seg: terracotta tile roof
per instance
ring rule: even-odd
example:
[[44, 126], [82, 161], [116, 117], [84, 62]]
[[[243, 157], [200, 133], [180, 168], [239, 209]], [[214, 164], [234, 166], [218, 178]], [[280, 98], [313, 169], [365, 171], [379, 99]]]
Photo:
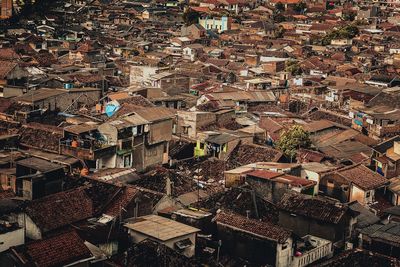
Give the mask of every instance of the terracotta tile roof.
[[27, 214], [38, 227], [43, 231], [48, 231], [56, 229], [72, 223], [86, 219], [92, 216], [93, 212], [93, 205], [91, 200], [82, 188], [78, 188], [70, 191], [62, 192], [58, 193], [30, 202], [26, 210]]
[[377, 266], [396, 267], [400, 266], [400, 260], [393, 257], [391, 257], [370, 251], [361, 249], [355, 249], [351, 250], [347, 250], [329, 259], [318, 261], [310, 266], [321, 267], [332, 267], [355, 266]]
[[322, 153], [316, 151], [305, 149], [299, 149], [297, 152], [297, 158], [302, 162], [322, 162], [326, 157], [326, 155]]
[[125, 208], [134, 201], [135, 197], [137, 197], [140, 191], [140, 190], [132, 186], [127, 185], [127, 186], [122, 189], [105, 210], [104, 213], [108, 215], [115, 216], [119, 216], [121, 213], [121, 209], [123, 208], [127, 209]]
[[238, 163], [239, 164], [244, 165], [257, 162], [277, 162], [282, 156], [281, 152], [272, 148], [264, 146], [252, 145], [243, 144], [236, 147], [232, 152], [230, 156], [230, 160]]
[[18, 54], [13, 50], [15, 49], [9, 48], [1, 48], [0, 51], [0, 59], [7, 60], [19, 59], [20, 58]]
[[3, 190], [0, 185], [0, 200], [10, 198], [15, 197], [15, 193], [13, 191], [9, 190], [4, 190], [3, 192]]
[[282, 210], [299, 215], [321, 221], [326, 222], [337, 224], [341, 219], [348, 209], [347, 207], [343, 205], [338, 202], [334, 202], [324, 198], [307, 196], [307, 195], [289, 192], [284, 195], [281, 200], [278, 206]]
[[300, 0], [272, 0], [271, 3], [275, 3], [275, 4], [279, 3], [286, 4], [296, 4], [302, 1]]
[[59, 145], [59, 140], [63, 135], [62, 128], [53, 126], [36, 123], [32, 123], [25, 125], [19, 129], [18, 134], [20, 135], [19, 139], [20, 143], [25, 146], [37, 148], [47, 151], [56, 152], [58, 153]]
[[6, 61], [0, 60], [0, 77], [1, 79], [5, 79], [10, 72], [16, 67], [17, 67], [18, 64], [14, 62], [8, 61]]
[[265, 170], [255, 170], [246, 174], [248, 175], [264, 179], [270, 180], [279, 176], [284, 175], [281, 173]]
[[286, 184], [290, 184], [291, 186], [306, 187], [311, 187], [315, 185], [315, 182], [302, 178], [286, 174], [282, 175], [284, 176], [280, 176], [274, 179], [274, 181]]
[[285, 184], [289, 184], [293, 186], [300, 187], [308, 187], [313, 186], [316, 184], [314, 182], [306, 179], [286, 174], [282, 173], [265, 170], [256, 170], [246, 174], [248, 175], [267, 180], [270, 180], [274, 182]]
[[193, 7], [195, 6], [191, 7], [191, 9], [200, 13], [209, 13], [212, 11], [207, 7]]
[[27, 245], [26, 246], [26, 253], [32, 260], [35, 264], [35, 266], [42, 267], [53, 267], [66, 265], [80, 260], [87, 259], [92, 257], [91, 253], [82, 240], [74, 230], [70, 232], [62, 233], [62, 234], [38, 241], [33, 242]]
[[355, 184], [358, 187], [364, 190], [369, 190], [376, 189], [389, 183], [387, 179], [363, 165], [361, 164], [354, 165], [341, 169], [336, 172], [343, 177], [348, 181]]
[[223, 211], [219, 211], [214, 219], [217, 223], [226, 227], [235, 229], [236, 230], [240, 230], [249, 234], [254, 235], [278, 242], [279, 243], [284, 243], [287, 239], [291, 237], [291, 232], [281, 227], [268, 222], [263, 222], [253, 219], [247, 219], [246, 217], [232, 213]]

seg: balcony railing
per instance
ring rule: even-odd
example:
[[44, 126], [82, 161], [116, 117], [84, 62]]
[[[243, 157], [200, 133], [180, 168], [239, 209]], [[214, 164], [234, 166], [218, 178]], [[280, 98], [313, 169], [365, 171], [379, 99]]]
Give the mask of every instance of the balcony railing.
[[291, 267], [301, 267], [306, 266], [316, 261], [325, 257], [333, 255], [332, 254], [332, 244], [333, 243], [329, 242], [315, 248], [304, 252], [301, 256], [297, 256], [293, 257], [292, 263]]
[[112, 155], [116, 153], [116, 145], [108, 145], [106, 144], [94, 146], [93, 143], [88, 146], [82, 146], [74, 147], [70, 144], [68, 142], [62, 141], [61, 140], [60, 147], [60, 153], [65, 155], [69, 155], [80, 159], [87, 160], [96, 160], [103, 157], [107, 155]]

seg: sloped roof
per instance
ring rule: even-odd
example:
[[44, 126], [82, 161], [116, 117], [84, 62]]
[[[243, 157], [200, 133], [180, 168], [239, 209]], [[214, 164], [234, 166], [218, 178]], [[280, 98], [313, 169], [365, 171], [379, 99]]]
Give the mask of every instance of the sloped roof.
[[397, 267], [400, 265], [400, 261], [398, 259], [377, 253], [366, 250], [358, 249], [352, 250], [347, 250], [331, 258], [326, 260], [318, 261], [315, 263], [311, 264], [311, 266], [326, 267], [332, 267], [355, 266], [378, 266]]
[[253, 219], [249, 219], [243, 216], [229, 212], [223, 211], [219, 211], [214, 219], [217, 223], [226, 227], [245, 232], [251, 235], [256, 235], [256, 236], [265, 238], [269, 240], [275, 241], [279, 243], [284, 243], [287, 239], [291, 237], [291, 232], [281, 227], [268, 222], [263, 221], [263, 222]]
[[333, 202], [323, 198], [319, 197], [312, 197], [302, 194], [287, 192], [282, 198], [278, 206], [279, 208], [288, 212], [307, 217], [320, 221], [336, 224], [340, 221], [345, 214], [348, 208], [338, 202]]
[[170, 119], [170, 118], [174, 117], [174, 113], [169, 109], [164, 107], [148, 107], [144, 108], [141, 108], [135, 111], [139, 116], [146, 120], [150, 122], [154, 122], [166, 119]]
[[361, 164], [357, 164], [337, 170], [336, 172], [348, 181], [355, 184], [358, 187], [364, 190], [369, 190], [376, 189], [389, 183], [389, 181], [384, 177]]
[[400, 141], [400, 135], [398, 136], [396, 136], [379, 144], [372, 148], [376, 151], [382, 154], [386, 153], [387, 150], [394, 146], [394, 142], [396, 141]]
[[84, 191], [82, 188], [72, 190], [58, 193], [36, 200], [34, 200], [28, 204], [26, 211], [27, 214], [38, 227], [43, 231], [50, 231], [88, 218], [92, 216], [93, 212], [93, 205], [91, 200]]
[[129, 186], [124, 187], [113, 200], [110, 204], [104, 211], [105, 214], [113, 216], [118, 216], [121, 214], [121, 210], [124, 208], [126, 209], [127, 206], [134, 201], [134, 198], [138, 196], [140, 190], [132, 186], [127, 185]]
[[396, 222], [391, 222], [385, 225], [378, 224], [372, 225], [362, 230], [362, 234], [364, 234], [370, 237], [370, 238], [379, 240], [390, 243], [395, 244], [395, 246], [399, 246], [400, 244], [400, 223]]
[[137, 218], [125, 224], [125, 227], [134, 231], [136, 231], [148, 236], [162, 241], [167, 241], [179, 237], [184, 236], [195, 233], [201, 231], [198, 229], [190, 226], [179, 222], [156, 215], [148, 215], [141, 217]]
[[10, 72], [16, 67], [17, 67], [18, 64], [14, 62], [8, 61], [0, 60], [0, 77], [1, 79], [5, 79]]
[[35, 266], [46, 267], [52, 267], [63, 266], [80, 260], [87, 259], [92, 257], [91, 253], [82, 240], [75, 231], [70, 231], [72, 232], [67, 232], [45, 239], [33, 242], [26, 245], [26, 253], [31, 259], [35, 264]]

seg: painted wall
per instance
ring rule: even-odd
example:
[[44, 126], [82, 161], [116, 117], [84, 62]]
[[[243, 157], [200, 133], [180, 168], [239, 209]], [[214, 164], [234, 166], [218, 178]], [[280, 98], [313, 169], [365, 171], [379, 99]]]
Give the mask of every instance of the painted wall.
[[20, 245], [24, 244], [24, 230], [25, 229], [21, 228], [14, 231], [8, 232], [0, 235], [0, 253], [7, 250], [11, 247]]

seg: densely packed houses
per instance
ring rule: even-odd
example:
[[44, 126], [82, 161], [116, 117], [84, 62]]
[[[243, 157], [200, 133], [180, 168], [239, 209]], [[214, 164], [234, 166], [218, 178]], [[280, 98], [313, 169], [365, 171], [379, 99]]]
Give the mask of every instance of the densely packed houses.
[[48, 267], [69, 266], [254, 266], [299, 267], [308, 266], [400, 266], [400, 1], [286, 0], [61, 0], [11, 1], [1, 0], [0, 25], [0, 266]]

